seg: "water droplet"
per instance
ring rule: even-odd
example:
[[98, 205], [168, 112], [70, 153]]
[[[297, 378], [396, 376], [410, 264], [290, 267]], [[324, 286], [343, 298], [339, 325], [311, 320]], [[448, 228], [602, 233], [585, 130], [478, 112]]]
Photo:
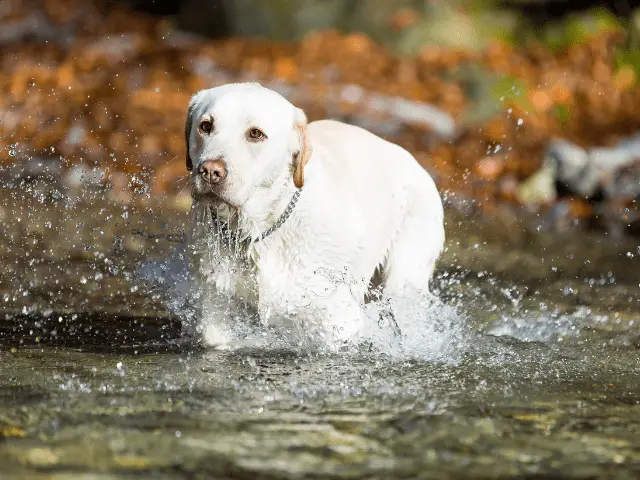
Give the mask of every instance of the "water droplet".
[[81, 276], [80, 282], [81, 284], [85, 284], [87, 283], [87, 279], [83, 276], [82, 278]]

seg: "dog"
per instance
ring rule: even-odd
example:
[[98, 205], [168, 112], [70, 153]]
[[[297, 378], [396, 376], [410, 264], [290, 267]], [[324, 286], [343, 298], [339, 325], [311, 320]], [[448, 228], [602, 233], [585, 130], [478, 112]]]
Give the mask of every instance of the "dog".
[[[434, 181], [408, 151], [359, 127], [332, 120], [308, 122], [305, 113], [277, 93], [256, 83], [235, 83], [196, 92], [189, 103], [185, 129], [186, 151], [194, 213], [194, 231], [209, 231], [211, 240], [203, 248], [200, 270], [216, 296], [236, 299], [253, 308], [264, 323], [285, 321], [301, 329], [319, 327], [329, 337], [343, 343], [353, 341], [364, 326], [363, 305], [377, 277], [386, 296], [429, 295], [429, 283], [445, 240], [443, 205]], [[223, 313], [205, 340], [208, 344], [222, 346], [229, 340], [229, 320]]]

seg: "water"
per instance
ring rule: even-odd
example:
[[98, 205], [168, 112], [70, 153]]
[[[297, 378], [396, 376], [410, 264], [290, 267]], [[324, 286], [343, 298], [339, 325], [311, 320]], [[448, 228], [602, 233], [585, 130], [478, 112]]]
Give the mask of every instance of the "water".
[[0, 478], [399, 478], [637, 478], [640, 474], [640, 320], [637, 247], [632, 241], [574, 232], [528, 234], [526, 229], [501, 219], [483, 221], [451, 207], [447, 213], [449, 241], [435, 283], [440, 300], [422, 311], [404, 310], [406, 339], [396, 344], [372, 330], [372, 344], [331, 355], [262, 329], [243, 330], [252, 340], [231, 351], [206, 350], [180, 338], [181, 323], [189, 313], [188, 296], [175, 295], [183, 286], [174, 274], [182, 258], [172, 242], [133, 235], [134, 228], [162, 234], [179, 232], [188, 218], [184, 201], [151, 199], [143, 193], [125, 205], [99, 191], [82, 193], [71, 203], [36, 185], [4, 192], [0, 198], [0, 379]]

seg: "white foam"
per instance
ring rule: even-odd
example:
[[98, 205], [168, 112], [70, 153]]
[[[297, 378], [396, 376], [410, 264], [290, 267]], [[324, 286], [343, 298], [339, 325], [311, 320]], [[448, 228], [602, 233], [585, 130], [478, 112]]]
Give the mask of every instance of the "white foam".
[[[346, 344], [324, 326], [313, 318], [271, 318], [267, 324], [262, 323], [256, 313], [230, 299], [215, 294], [213, 287], [192, 271], [184, 251], [181, 247], [170, 258], [162, 262], [148, 263], [139, 270], [140, 278], [164, 290], [167, 296], [167, 307], [184, 320], [184, 333], [201, 337], [206, 344], [220, 348], [245, 348], [284, 349], [302, 352], [339, 352], [343, 354], [353, 354], [367, 352], [373, 355], [383, 355], [396, 360], [419, 359], [436, 362], [455, 363], [459, 361], [468, 337], [465, 318], [456, 307], [446, 304], [434, 297], [426, 299], [412, 298], [378, 298], [362, 306], [362, 328]], [[388, 315], [392, 310], [396, 325]]]
[[[469, 333], [466, 317], [454, 306], [448, 305], [437, 298], [422, 298], [414, 296], [407, 298], [399, 298], [379, 300], [366, 305], [365, 309], [369, 323], [362, 340], [370, 341], [376, 350], [395, 359], [416, 359], [447, 363], [458, 363], [466, 348]], [[383, 317], [391, 309], [397, 324], [397, 328], [389, 322], [380, 324], [381, 314]]]

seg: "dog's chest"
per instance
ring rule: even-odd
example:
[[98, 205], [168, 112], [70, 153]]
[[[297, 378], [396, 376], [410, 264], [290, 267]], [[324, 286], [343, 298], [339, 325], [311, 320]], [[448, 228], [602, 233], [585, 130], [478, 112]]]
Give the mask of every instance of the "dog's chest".
[[206, 282], [214, 286], [217, 293], [227, 296], [233, 297], [246, 303], [255, 306], [258, 302], [258, 292], [256, 272], [255, 266], [242, 256], [220, 253], [211, 259], [206, 268]]
[[214, 285], [216, 291], [220, 294], [234, 297], [255, 306], [261, 303], [282, 300], [295, 288], [295, 280], [299, 266], [296, 258], [289, 252], [283, 252], [264, 248], [241, 253], [220, 252], [213, 256], [205, 268], [207, 283]]
[[268, 247], [258, 251], [255, 260], [255, 280], [259, 290], [260, 302], [273, 301], [287, 297], [290, 292], [295, 289], [296, 282], [301, 270], [300, 259], [294, 253], [283, 248], [277, 248], [281, 246], [272, 244]]

